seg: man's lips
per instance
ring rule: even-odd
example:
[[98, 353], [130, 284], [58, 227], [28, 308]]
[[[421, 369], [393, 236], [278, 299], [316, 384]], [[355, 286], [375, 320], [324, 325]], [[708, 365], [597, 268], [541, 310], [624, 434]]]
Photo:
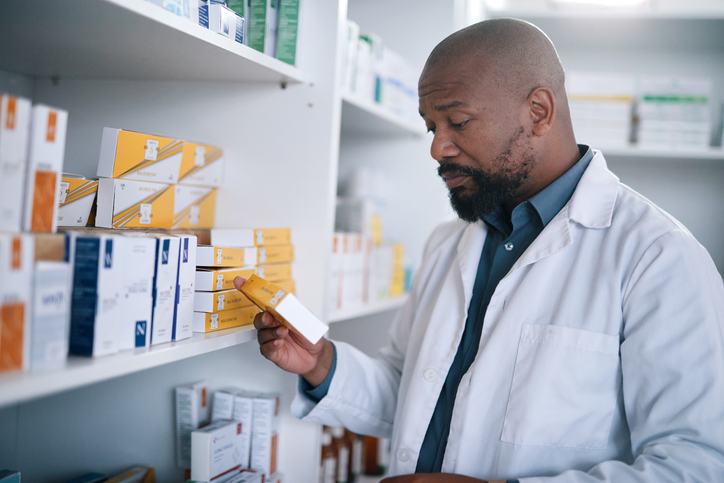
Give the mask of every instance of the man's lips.
[[443, 180], [444, 179], [448, 188], [451, 189], [461, 185], [470, 177], [464, 174], [458, 173], [450, 173], [443, 176]]

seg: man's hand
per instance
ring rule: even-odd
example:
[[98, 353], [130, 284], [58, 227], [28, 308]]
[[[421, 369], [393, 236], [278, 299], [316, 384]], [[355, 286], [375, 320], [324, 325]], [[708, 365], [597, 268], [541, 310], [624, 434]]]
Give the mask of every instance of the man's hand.
[[[255, 317], [254, 326], [257, 330], [257, 335], [261, 354], [285, 371], [301, 375], [314, 387], [322, 383], [330, 370], [334, 355], [334, 348], [330, 341], [324, 338], [315, 344], [310, 343], [307, 339], [284, 326], [268, 312], [262, 312]], [[247, 279], [237, 276], [233, 281], [237, 291]]]
[[504, 480], [493, 480], [487, 481], [461, 475], [442, 473], [436, 473], [434, 474], [418, 474], [406, 475], [388, 478], [383, 479], [381, 483], [506, 483]]

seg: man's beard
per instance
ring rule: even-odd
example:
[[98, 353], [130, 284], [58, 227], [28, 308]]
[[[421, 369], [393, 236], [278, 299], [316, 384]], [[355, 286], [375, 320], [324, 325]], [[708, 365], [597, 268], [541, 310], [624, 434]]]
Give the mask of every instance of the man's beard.
[[509, 148], [499, 155], [495, 160], [496, 164], [502, 168], [496, 172], [487, 172], [481, 169], [464, 166], [451, 162], [444, 162], [438, 169], [438, 173], [441, 177], [446, 173], [452, 173], [470, 176], [476, 187], [472, 193], [465, 194], [465, 186], [458, 186], [450, 189], [449, 197], [453, 208], [462, 220], [472, 223], [483, 219], [484, 215], [488, 214], [514, 197], [529, 174], [530, 167], [535, 160], [531, 157], [523, 159], [519, 165], [511, 161], [513, 147], [521, 137], [522, 129], [511, 138]]

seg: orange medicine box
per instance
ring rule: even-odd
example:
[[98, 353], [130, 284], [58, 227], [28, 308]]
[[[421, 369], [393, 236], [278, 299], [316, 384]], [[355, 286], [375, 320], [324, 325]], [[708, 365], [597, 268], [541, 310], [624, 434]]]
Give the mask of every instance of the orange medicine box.
[[96, 226], [108, 228], [171, 228], [173, 220], [174, 200], [175, 193], [173, 185], [121, 179], [104, 178], [99, 180], [97, 200]]
[[256, 264], [257, 256], [257, 247], [245, 248], [240, 248], [200, 245], [197, 248], [197, 267], [241, 267]]
[[291, 330], [301, 335], [313, 343], [317, 343], [328, 330], [328, 326], [320, 320], [293, 295], [282, 289], [277, 285], [267, 281], [256, 275], [252, 275], [239, 289], [255, 304], [264, 311], [268, 311], [280, 322]]
[[244, 267], [240, 268], [216, 269], [197, 268], [195, 283], [196, 291], [203, 291], [210, 292], [224, 290], [234, 289], [233, 280], [238, 276], [248, 278], [258, 270], [253, 267]]
[[278, 263], [288, 263], [294, 261], [294, 250], [292, 245], [285, 245], [287, 246], [264, 247], [259, 247], [258, 250], [257, 264]]
[[61, 180], [59, 197], [58, 226], [86, 226], [88, 222], [96, 196], [98, 188], [98, 180], [89, 180], [81, 176], [64, 173]]
[[213, 313], [194, 312], [194, 316], [193, 331], [205, 333], [236, 327], [252, 324], [255, 317], [260, 311], [254, 304], [250, 306]]
[[257, 266], [257, 269], [256, 273], [261, 277], [269, 281], [274, 282], [291, 279], [292, 277], [292, 267], [291, 263], [287, 263], [283, 264], [273, 264]]
[[200, 312], [213, 313], [254, 305], [246, 296], [235, 289], [213, 292], [198, 292], [194, 294], [194, 312]]
[[0, 234], [0, 372], [27, 368], [29, 364], [29, 353], [30, 343], [29, 332], [30, 310], [33, 274], [34, 247], [33, 238], [27, 235]]
[[182, 166], [178, 184], [187, 185], [209, 187], [220, 187], [222, 182], [224, 169], [224, 160], [222, 148], [215, 146], [200, 143], [184, 141], [182, 152]]

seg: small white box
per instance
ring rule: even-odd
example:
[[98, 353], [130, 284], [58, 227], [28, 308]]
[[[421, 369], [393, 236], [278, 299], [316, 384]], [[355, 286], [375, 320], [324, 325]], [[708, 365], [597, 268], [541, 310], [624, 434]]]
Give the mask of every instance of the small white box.
[[97, 199], [96, 226], [108, 228], [171, 228], [173, 223], [175, 191], [173, 185], [122, 179], [103, 178], [99, 180]]
[[119, 256], [119, 270], [123, 283], [123, 292], [121, 296], [121, 316], [118, 321], [117, 326], [118, 335], [117, 344], [119, 350], [124, 350], [149, 346], [151, 339], [150, 335], [152, 323], [154, 281], [156, 254], [156, 238], [144, 235], [126, 234], [115, 239]]
[[214, 397], [212, 411], [212, 422], [223, 420], [234, 420], [242, 423], [241, 460], [240, 462], [243, 469], [249, 467], [250, 457], [251, 435], [253, 426], [252, 422], [253, 404], [253, 396], [237, 388], [227, 388], [215, 392]]
[[31, 102], [27, 99], [0, 93], [0, 194], [0, 231], [11, 232], [20, 232], [22, 227], [22, 211], [30, 126], [31, 108]]
[[179, 386], [175, 388], [176, 396], [176, 411], [177, 465], [181, 468], [189, 468], [191, 465], [191, 435], [192, 431], [209, 422], [209, 405], [207, 399], [207, 386], [205, 382], [201, 382], [190, 385]]
[[34, 251], [33, 237], [26, 235], [0, 234], [0, 372], [28, 368], [30, 343], [29, 330], [29, 322], [31, 318], [32, 303], [31, 299]]
[[27, 169], [25, 188], [25, 201], [23, 211], [23, 230], [35, 232], [55, 232], [57, 228], [59, 189], [64, 158], [68, 114], [64, 110], [53, 108], [43, 105], [36, 105], [32, 107]]
[[193, 333], [193, 319], [196, 275], [196, 255], [197, 237], [192, 235], [179, 235], [180, 243], [178, 273], [178, 285], [176, 295], [176, 311], [173, 328], [172, 340], [182, 340], [191, 337]]
[[73, 286], [71, 306], [71, 321], [69, 349], [70, 354], [86, 356], [101, 356], [118, 352], [117, 339], [117, 325], [123, 316], [122, 311], [121, 295], [123, 284], [122, 262], [116, 249], [115, 235], [86, 235], [78, 233], [70, 233], [67, 239], [71, 261], [73, 262]]
[[33, 299], [32, 320], [29, 331], [30, 343], [30, 370], [42, 370], [58, 368], [63, 366], [67, 359], [70, 316], [71, 283], [72, 277], [71, 264], [63, 262], [40, 261], [35, 264], [33, 288]]
[[253, 398], [251, 453], [251, 467], [261, 471], [268, 477], [275, 473], [277, 469], [279, 414], [280, 399], [278, 394], [256, 394]]
[[89, 219], [97, 193], [98, 187], [98, 180], [88, 180], [84, 177], [67, 173], [63, 173], [60, 184], [58, 218], [58, 226], [87, 226]]
[[191, 437], [191, 479], [208, 482], [215, 481], [221, 482], [235, 476], [235, 472], [241, 469], [241, 447], [242, 423], [235, 421], [219, 421], [210, 425], [192, 432]]
[[241, 44], [244, 44], [244, 25], [245, 19], [224, 5], [212, 3], [208, 7], [209, 29]]
[[174, 315], [176, 308], [176, 293], [178, 281], [179, 252], [180, 248], [180, 238], [173, 236], [157, 236], [156, 241], [156, 250], [154, 300], [151, 334], [151, 344], [154, 345], [171, 341], [173, 333]]

